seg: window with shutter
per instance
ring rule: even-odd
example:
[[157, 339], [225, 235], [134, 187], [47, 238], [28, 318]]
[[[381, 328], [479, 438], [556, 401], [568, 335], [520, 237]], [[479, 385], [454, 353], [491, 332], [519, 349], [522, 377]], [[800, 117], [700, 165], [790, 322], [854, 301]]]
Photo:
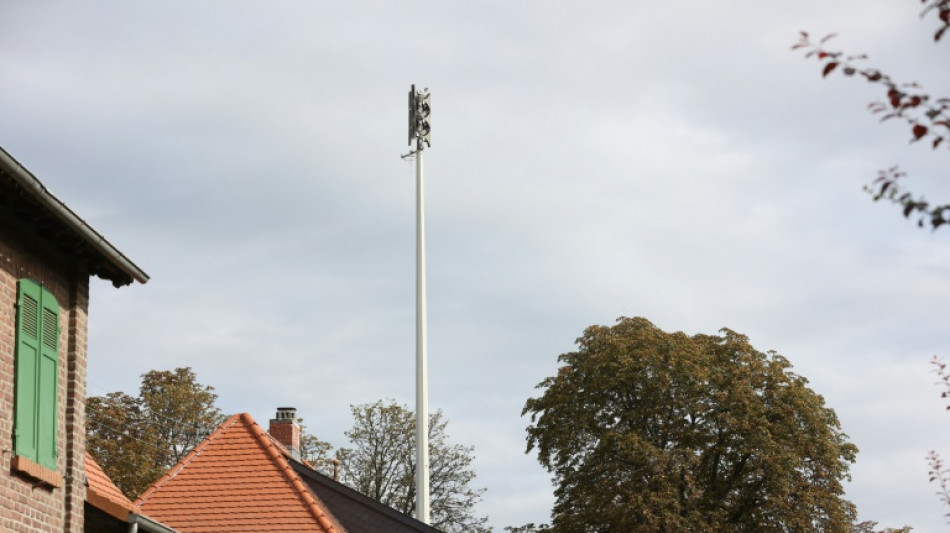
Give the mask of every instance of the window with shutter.
[[56, 439], [59, 320], [59, 306], [54, 296], [46, 289], [32, 280], [23, 279], [18, 282], [18, 299], [16, 329], [15, 408], [14, 450], [16, 454], [55, 472], [57, 463]]

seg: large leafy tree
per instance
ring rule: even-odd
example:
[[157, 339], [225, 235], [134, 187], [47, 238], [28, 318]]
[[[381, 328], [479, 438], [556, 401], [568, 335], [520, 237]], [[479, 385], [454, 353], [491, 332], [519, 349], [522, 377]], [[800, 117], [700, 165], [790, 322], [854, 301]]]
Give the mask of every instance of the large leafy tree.
[[115, 392], [100, 396], [87, 398], [87, 449], [121, 490], [131, 498], [141, 493], [153, 481], [163, 475], [165, 469], [156, 459], [158, 438], [154, 428], [147, 422], [141, 400], [121, 392]]
[[855, 518], [855, 506], [844, 498], [842, 485], [858, 450], [841, 430], [837, 416], [780, 354], [756, 351], [745, 336], [724, 328], [719, 336], [663, 332], [644, 318], [620, 318], [615, 326], [591, 326], [578, 340], [578, 350], [561, 355], [558, 372], [537, 385], [544, 393], [527, 401], [523, 413], [532, 416], [528, 432], [528, 452], [536, 448], [540, 461], [552, 474], [557, 488], [549, 532], [800, 531], [848, 531]]
[[224, 417], [215, 404], [217, 397], [212, 386], [202, 385], [191, 368], [185, 367], [167, 371], [153, 370], [143, 374], [138, 398], [119, 392], [87, 398], [87, 449], [121, 490], [132, 499], [142, 492], [168, 469], [177, 463], [223, 421]]
[[[806, 57], [817, 59], [822, 65], [822, 75], [826, 77], [834, 73], [865, 80], [880, 87], [884, 93], [884, 98], [867, 106], [871, 112], [880, 115], [882, 121], [892, 121], [902, 124], [909, 130], [911, 143], [923, 142], [935, 149], [950, 149], [950, 98], [931, 95], [915, 82], [902, 82], [875, 68], [865, 66], [863, 62], [868, 59], [865, 54], [848, 55], [840, 51], [828, 49], [827, 44], [834, 34], [826, 36], [816, 42], [812, 41], [807, 32], [801, 32], [800, 39], [791, 49], [806, 49]], [[916, 216], [919, 227], [928, 226], [936, 229], [950, 222], [950, 203], [933, 203], [907, 189], [903, 184], [906, 173], [896, 165], [879, 172], [873, 183], [865, 187], [876, 201], [884, 199], [900, 206], [905, 217]], [[923, 6], [922, 19], [934, 13], [939, 22], [933, 37], [938, 42], [950, 28], [950, 0], [919, 0]]]
[[[341, 468], [342, 480], [364, 494], [408, 515], [414, 515], [416, 498], [415, 483], [416, 458], [415, 447], [415, 414], [408, 408], [393, 401], [384, 402], [380, 400], [375, 403], [351, 406], [354, 421], [351, 429], [346, 432], [351, 447], [338, 449], [337, 454]], [[430, 469], [430, 503], [431, 525], [448, 533], [478, 533], [491, 531], [485, 526], [488, 518], [475, 515], [475, 507], [485, 489], [472, 488], [475, 474], [471, 467], [474, 457], [472, 448], [456, 444], [450, 444], [446, 430], [448, 422], [440, 411], [430, 414], [429, 425]]]

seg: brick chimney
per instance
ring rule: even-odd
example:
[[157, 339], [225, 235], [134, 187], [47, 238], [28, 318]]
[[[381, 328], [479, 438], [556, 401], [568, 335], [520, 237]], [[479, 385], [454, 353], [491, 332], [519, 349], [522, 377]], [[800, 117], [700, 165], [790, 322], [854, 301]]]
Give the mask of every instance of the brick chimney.
[[287, 448], [295, 459], [300, 459], [300, 434], [301, 430], [296, 421], [296, 408], [292, 407], [277, 407], [276, 418], [270, 420], [269, 431], [270, 435]]

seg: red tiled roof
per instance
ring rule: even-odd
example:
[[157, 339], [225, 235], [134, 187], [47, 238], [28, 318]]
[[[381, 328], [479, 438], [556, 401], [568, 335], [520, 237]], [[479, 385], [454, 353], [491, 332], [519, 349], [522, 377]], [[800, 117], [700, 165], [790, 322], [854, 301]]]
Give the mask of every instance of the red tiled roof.
[[86, 501], [91, 505], [124, 522], [125, 522], [129, 514], [136, 511], [132, 503], [115, 485], [89, 453], [85, 454], [85, 472], [88, 483], [86, 494]]
[[134, 505], [149, 516], [166, 524], [183, 533], [274, 531], [341, 533], [346, 532], [320, 500], [314, 497], [284, 457], [284, 453], [246, 412], [231, 417], [180, 462], [141, 495]]

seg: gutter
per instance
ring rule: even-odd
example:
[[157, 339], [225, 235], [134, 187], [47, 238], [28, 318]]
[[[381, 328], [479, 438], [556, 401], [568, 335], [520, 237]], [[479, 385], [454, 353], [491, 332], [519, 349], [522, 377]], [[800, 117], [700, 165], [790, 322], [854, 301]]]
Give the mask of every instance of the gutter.
[[[25, 189], [49, 211], [82, 237], [82, 239], [124, 273], [132, 280], [144, 284], [149, 280], [149, 276], [70, 209], [60, 200], [53, 195], [34, 175], [17, 161], [0, 146], [0, 169], [7, 171], [19, 185]], [[132, 283], [113, 280], [113, 284], [117, 287]]]
[[177, 531], [161, 523], [142, 515], [129, 512], [127, 521], [129, 524], [129, 533], [138, 533], [139, 530], [149, 533], [178, 533]]

